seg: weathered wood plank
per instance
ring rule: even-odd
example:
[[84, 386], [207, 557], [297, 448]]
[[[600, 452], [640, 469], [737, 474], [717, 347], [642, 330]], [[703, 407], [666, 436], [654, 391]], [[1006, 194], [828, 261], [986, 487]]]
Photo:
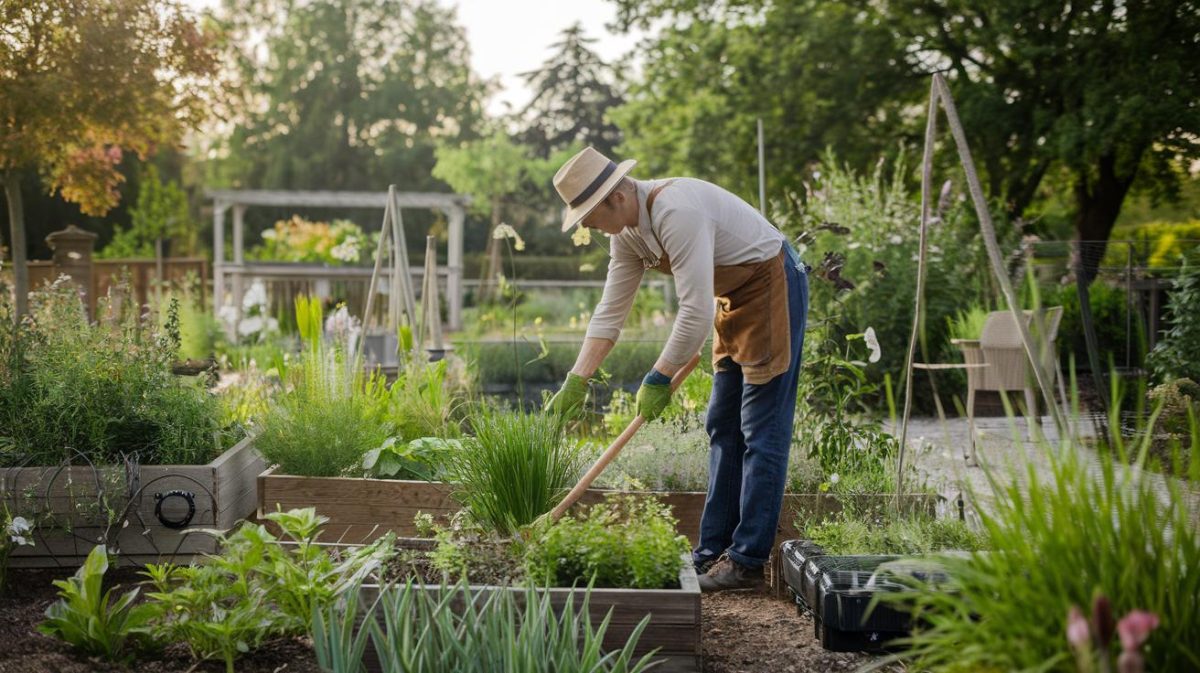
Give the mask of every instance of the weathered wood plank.
[[[48, 514], [49, 521], [38, 529], [37, 546], [14, 549], [14, 560], [20, 558], [21, 567], [52, 567], [78, 565], [98, 540], [103, 539], [107, 521], [115, 516], [116, 520], [109, 528], [108, 543], [123, 553], [122, 563], [144, 562], [133, 559], [157, 558], [161, 553], [166, 561], [187, 562], [194, 554], [216, 551], [215, 543], [210, 536], [196, 535], [181, 536], [180, 530], [163, 525], [156, 514], [157, 496], [179, 491], [189, 493], [194, 511], [188, 521], [189, 502], [185, 496], [163, 499], [160, 511], [166, 521], [187, 521], [183, 529], [228, 528], [254, 511], [256, 499], [256, 477], [264, 463], [248, 439], [236, 444], [205, 466], [141, 465], [127, 477], [125, 466], [92, 468], [86, 466], [13, 468], [0, 473], [0, 497], [17, 511], [29, 511], [39, 518]], [[106, 492], [107, 503], [97, 495], [100, 487]], [[228, 473], [223, 485], [220, 480], [223, 472]]]

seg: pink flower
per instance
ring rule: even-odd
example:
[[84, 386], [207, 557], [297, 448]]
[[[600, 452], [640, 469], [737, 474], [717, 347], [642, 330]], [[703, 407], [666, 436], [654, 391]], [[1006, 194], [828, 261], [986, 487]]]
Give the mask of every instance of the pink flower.
[[1134, 610], [1129, 613], [1118, 622], [1117, 631], [1120, 638], [1123, 650], [1130, 652], [1135, 652], [1146, 642], [1151, 631], [1159, 625], [1158, 617], [1153, 613], [1142, 610]]
[[1068, 616], [1067, 623], [1067, 638], [1072, 647], [1081, 652], [1086, 652], [1090, 650], [1091, 644], [1091, 639], [1088, 621], [1084, 618], [1080, 609], [1076, 606], [1071, 606]]

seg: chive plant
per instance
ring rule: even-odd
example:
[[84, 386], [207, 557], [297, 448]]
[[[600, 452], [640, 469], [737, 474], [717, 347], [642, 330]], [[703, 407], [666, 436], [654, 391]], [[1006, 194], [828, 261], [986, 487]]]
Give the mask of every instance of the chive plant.
[[458, 484], [457, 496], [477, 521], [503, 535], [510, 535], [552, 509], [582, 473], [586, 457], [582, 444], [566, 437], [562, 421], [555, 415], [513, 413], [484, 408], [475, 412], [469, 419], [475, 440], [466, 442], [451, 462], [452, 481]]

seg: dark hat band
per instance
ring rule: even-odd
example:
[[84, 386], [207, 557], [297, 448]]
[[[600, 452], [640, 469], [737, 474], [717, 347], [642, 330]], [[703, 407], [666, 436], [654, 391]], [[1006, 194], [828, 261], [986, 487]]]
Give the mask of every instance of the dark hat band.
[[616, 169], [617, 165], [610, 160], [608, 164], [592, 182], [574, 199], [570, 202], [569, 207], [576, 208], [588, 200], [600, 187], [605, 181]]

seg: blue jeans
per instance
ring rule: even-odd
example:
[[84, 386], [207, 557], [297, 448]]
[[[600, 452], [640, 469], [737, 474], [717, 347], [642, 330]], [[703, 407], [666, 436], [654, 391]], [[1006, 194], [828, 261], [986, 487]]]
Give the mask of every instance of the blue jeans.
[[712, 395], [707, 412], [706, 429], [710, 439], [710, 470], [708, 491], [702, 517], [699, 543], [692, 555], [697, 566], [725, 552], [737, 563], [753, 568], [761, 567], [767, 562], [774, 543], [786, 482], [803, 342], [808, 306], [808, 289], [806, 272], [791, 244], [785, 242], [791, 349], [791, 362], [788, 370], [763, 384], [757, 385], [744, 382], [741, 367], [727, 358], [722, 364], [723, 371], [715, 372]]

